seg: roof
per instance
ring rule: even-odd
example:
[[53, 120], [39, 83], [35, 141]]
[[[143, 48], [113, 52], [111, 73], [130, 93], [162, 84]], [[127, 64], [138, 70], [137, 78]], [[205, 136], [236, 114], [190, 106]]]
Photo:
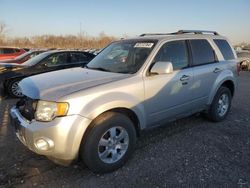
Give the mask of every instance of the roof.
[[87, 53], [89, 52], [85, 52], [80, 50], [70, 50], [65, 49], [61, 50], [53, 50], [45, 51], [44, 53], [50, 54], [62, 52], [76, 52]]

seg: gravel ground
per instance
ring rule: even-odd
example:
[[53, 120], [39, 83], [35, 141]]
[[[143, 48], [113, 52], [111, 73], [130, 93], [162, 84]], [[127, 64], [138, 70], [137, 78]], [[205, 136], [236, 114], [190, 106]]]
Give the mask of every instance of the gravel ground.
[[9, 123], [9, 109], [16, 101], [12, 99], [0, 99], [0, 187], [109, 187], [188, 187], [250, 187], [250, 77], [250, 72], [242, 72], [240, 77], [239, 88], [233, 102], [231, 112], [225, 121], [220, 123], [214, 123], [210, 122], [201, 116], [194, 116], [171, 123], [166, 126], [144, 132], [138, 141], [136, 150], [133, 156], [124, 167], [112, 173], [102, 175], [94, 174], [79, 162], [68, 167], [57, 166], [42, 156], [38, 156], [27, 149], [18, 141], [13, 133]]

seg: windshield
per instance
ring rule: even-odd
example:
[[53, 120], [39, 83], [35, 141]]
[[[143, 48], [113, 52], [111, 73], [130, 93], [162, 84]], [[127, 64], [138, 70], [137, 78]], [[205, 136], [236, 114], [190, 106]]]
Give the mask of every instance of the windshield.
[[23, 63], [23, 65], [28, 66], [32, 66], [38, 63], [43, 59], [49, 55], [50, 54], [52, 53], [48, 52], [45, 52], [43, 53], [42, 53], [30, 59]]
[[126, 41], [122, 41], [116, 42], [111, 44], [107, 47], [89, 63], [87, 64], [86, 68], [117, 73], [121, 73], [130, 74], [137, 72], [142, 66], [149, 55], [153, 49], [157, 41], [153, 40], [146, 40], [148, 41], [142, 40], [136, 40], [138, 41], [132, 40], [128, 40]]

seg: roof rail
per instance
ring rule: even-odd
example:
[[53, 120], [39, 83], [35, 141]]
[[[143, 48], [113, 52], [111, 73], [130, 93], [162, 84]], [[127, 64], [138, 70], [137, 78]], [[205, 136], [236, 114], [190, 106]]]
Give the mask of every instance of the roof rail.
[[191, 33], [195, 34], [199, 34], [210, 33], [215, 35], [219, 35], [216, 31], [212, 31], [200, 30], [179, 30], [179, 31], [171, 33], [145, 33], [140, 35], [141, 37], [143, 36], [158, 35], [171, 35], [184, 34]]
[[174, 33], [144, 33], [139, 36], [144, 36], [157, 35], [170, 35]]
[[200, 30], [180, 30], [175, 34], [183, 34], [188, 33], [201, 34], [208, 33], [216, 35], [219, 35], [218, 32], [214, 31]]

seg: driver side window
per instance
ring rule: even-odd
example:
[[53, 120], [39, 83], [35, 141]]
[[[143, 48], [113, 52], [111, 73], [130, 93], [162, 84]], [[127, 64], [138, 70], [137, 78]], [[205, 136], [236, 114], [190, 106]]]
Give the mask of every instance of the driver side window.
[[49, 57], [42, 62], [47, 65], [49, 67], [57, 66], [61, 65], [65, 65], [69, 63], [68, 58], [68, 57], [67, 53], [58, 53], [54, 54]]
[[187, 50], [186, 43], [184, 40], [180, 40], [178, 41], [174, 41], [168, 42], [162, 46], [157, 55], [155, 56], [154, 61], [155, 62], [162, 61], [171, 62], [174, 70], [182, 69], [188, 66], [188, 54]]

